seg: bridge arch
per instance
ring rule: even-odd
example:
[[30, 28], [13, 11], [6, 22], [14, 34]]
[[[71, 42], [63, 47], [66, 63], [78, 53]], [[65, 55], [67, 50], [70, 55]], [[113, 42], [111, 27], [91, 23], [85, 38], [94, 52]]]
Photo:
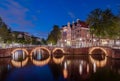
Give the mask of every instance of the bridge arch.
[[42, 49], [47, 51], [50, 56], [51, 54], [51, 52], [48, 48], [44, 47], [37, 47], [33, 49], [32, 48], [32, 52], [31, 50], [30, 56], [32, 56], [32, 54], [35, 50]]
[[52, 52], [53, 54], [58, 50], [62, 51], [62, 53], [66, 53], [65, 52], [63, 48], [54, 48]]
[[89, 49], [89, 54], [93, 54], [93, 51], [98, 49], [104, 52], [106, 57], [107, 55], [108, 57], [108, 53], [106, 48], [100, 47], [93, 47]]
[[24, 48], [17, 48], [15, 49], [10, 53], [13, 54], [18, 50], [22, 50], [23, 51], [28, 55], [29, 55], [28, 51]]

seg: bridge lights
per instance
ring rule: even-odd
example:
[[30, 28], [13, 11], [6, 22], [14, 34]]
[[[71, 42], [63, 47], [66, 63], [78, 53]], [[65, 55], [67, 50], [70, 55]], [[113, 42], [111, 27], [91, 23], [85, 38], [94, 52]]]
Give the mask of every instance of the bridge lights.
[[[80, 38], [78, 43], [78, 47], [82, 47], [82, 38]], [[77, 45], [76, 44], [76, 46], [77, 46]]]
[[96, 39], [93, 39], [94, 42], [96, 42]]

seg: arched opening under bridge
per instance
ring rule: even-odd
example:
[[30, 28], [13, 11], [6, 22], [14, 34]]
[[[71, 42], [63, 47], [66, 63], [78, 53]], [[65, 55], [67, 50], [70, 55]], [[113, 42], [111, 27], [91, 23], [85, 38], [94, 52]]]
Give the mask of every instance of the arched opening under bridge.
[[22, 60], [24, 60], [26, 57], [27, 56], [29, 55], [28, 51], [24, 48], [18, 48], [14, 49], [11, 53], [12, 59], [17, 61]]
[[100, 47], [92, 47], [91, 49], [90, 47], [89, 53], [90, 55], [95, 54], [104, 54], [105, 56], [109, 56], [108, 55], [107, 49]]
[[52, 54], [65, 54], [65, 52], [63, 48], [54, 48], [52, 52]]
[[51, 55], [51, 53], [49, 49], [45, 47], [37, 47], [35, 48], [31, 51], [30, 56], [32, 56], [32, 55], [37, 53], [40, 54], [44, 54], [42, 53]]

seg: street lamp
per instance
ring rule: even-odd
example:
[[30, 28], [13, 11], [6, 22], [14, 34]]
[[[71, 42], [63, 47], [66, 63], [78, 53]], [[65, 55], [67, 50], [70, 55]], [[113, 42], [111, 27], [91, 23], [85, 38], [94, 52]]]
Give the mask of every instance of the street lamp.
[[66, 46], [66, 39], [64, 40], [65, 42], [64, 46]]
[[82, 45], [82, 38], [78, 39], [80, 40], [79, 46], [81, 47]]
[[96, 39], [93, 39], [94, 43], [95, 46], [96, 44]]

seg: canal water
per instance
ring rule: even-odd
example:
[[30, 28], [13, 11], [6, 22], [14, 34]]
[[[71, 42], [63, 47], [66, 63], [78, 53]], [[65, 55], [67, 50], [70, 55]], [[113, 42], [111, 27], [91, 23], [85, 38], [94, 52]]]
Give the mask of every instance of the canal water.
[[39, 53], [38, 54], [36, 53], [29, 57], [28, 57], [23, 54], [22, 55], [20, 50], [19, 53], [14, 53], [17, 55], [14, 55], [10, 58], [0, 58], [0, 81], [120, 81], [120, 60], [116, 60], [109, 58], [106, 57], [102, 55], [68, 55], [56, 54], [51, 56], [51, 55]]

